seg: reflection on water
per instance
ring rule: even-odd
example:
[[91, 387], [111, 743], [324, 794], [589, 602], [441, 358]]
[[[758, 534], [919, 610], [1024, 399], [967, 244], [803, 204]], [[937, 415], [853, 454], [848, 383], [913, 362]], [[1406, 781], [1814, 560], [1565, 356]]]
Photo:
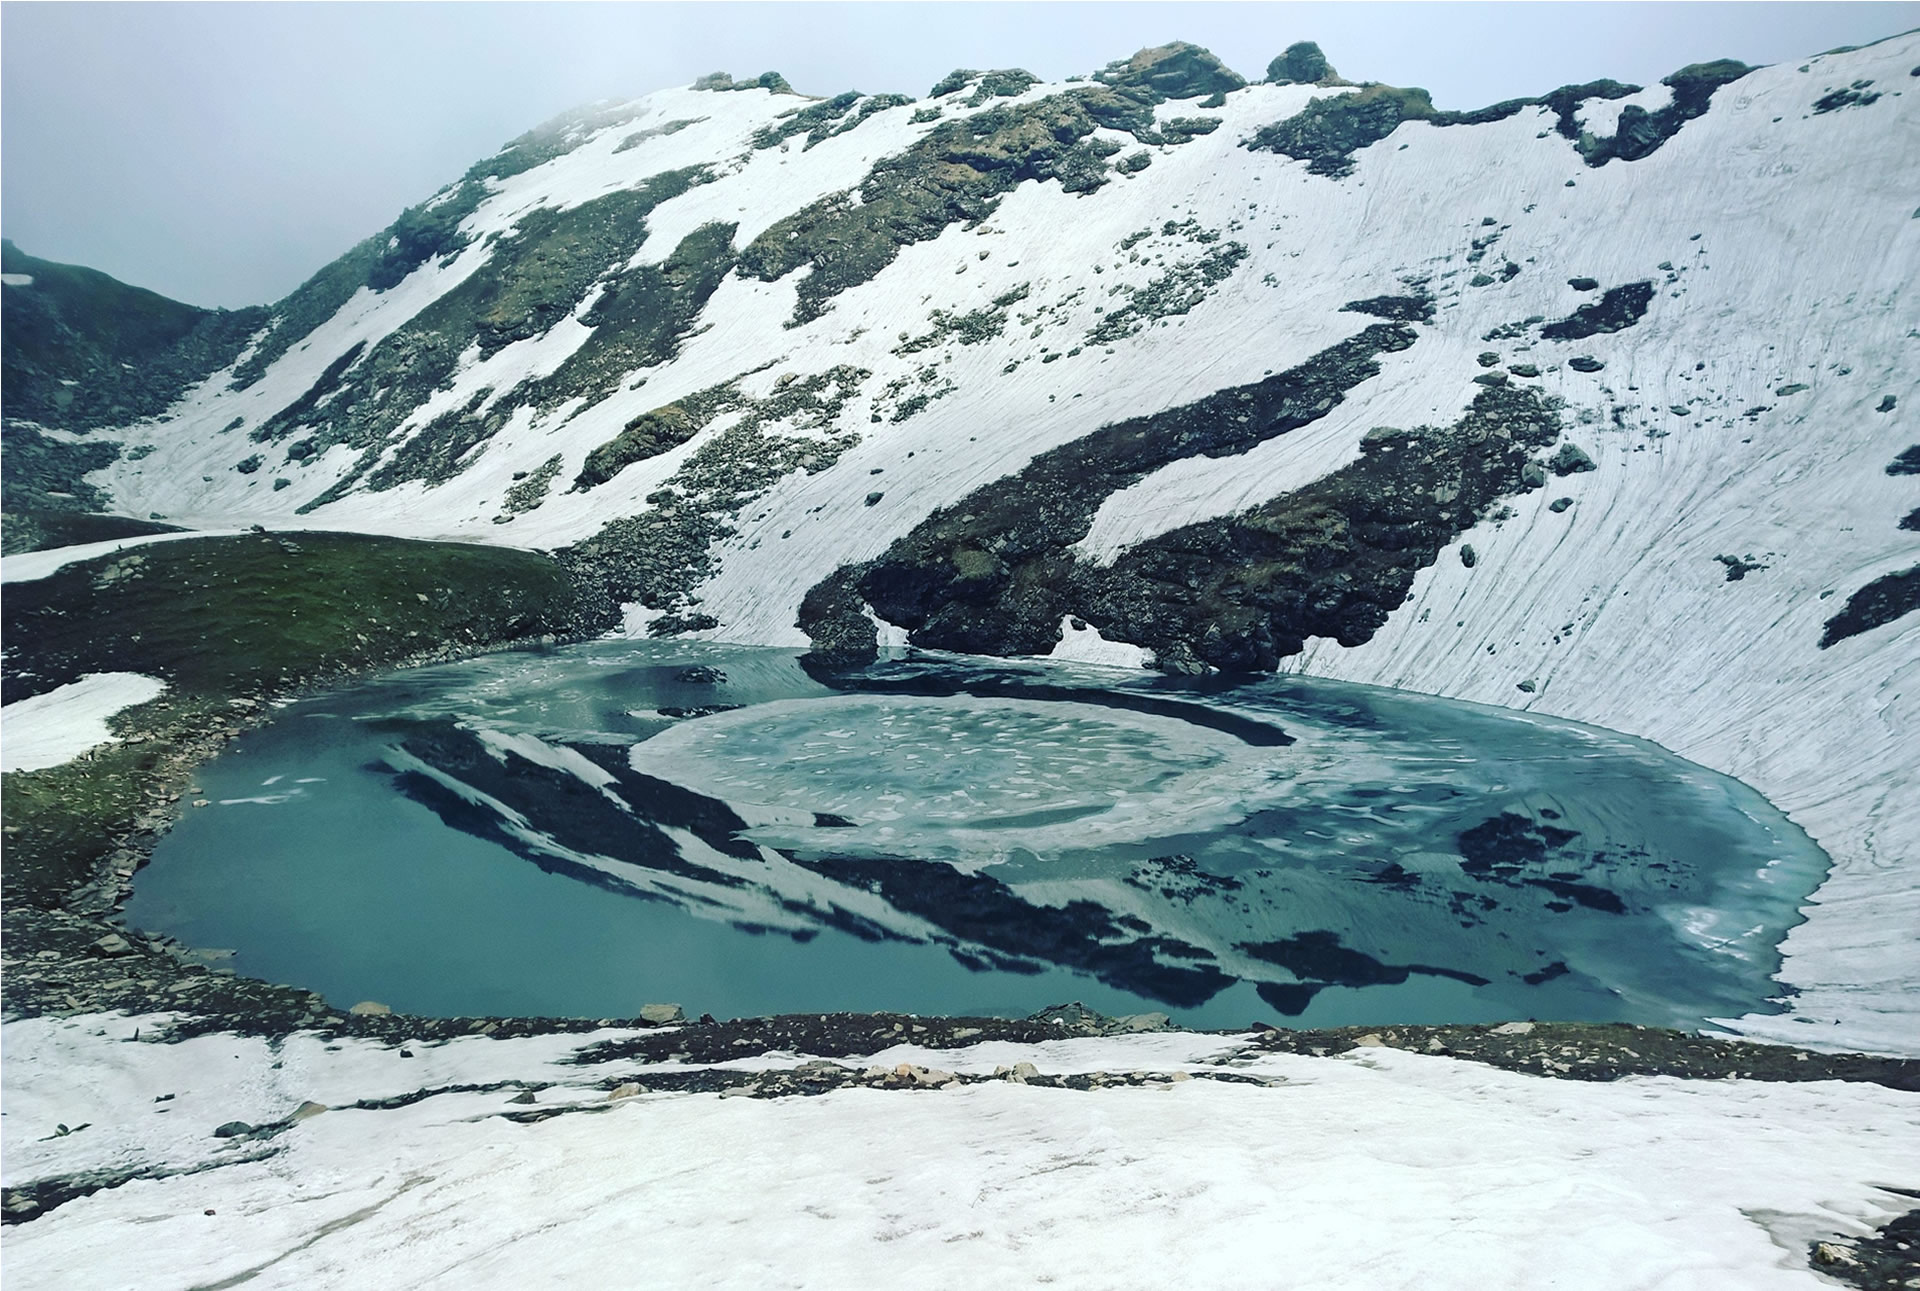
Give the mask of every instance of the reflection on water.
[[202, 772], [216, 809], [191, 814], [164, 839], [128, 910], [132, 922], [200, 946], [235, 948], [240, 971], [423, 1013], [631, 1016], [642, 1002], [668, 999], [721, 1016], [839, 1009], [1023, 1015], [1068, 998], [1114, 1014], [1160, 1009], [1193, 1026], [1243, 1026], [1256, 1019], [1311, 1025], [1546, 1017], [1686, 1024], [1763, 1007], [1780, 939], [1826, 868], [1825, 856], [1754, 792], [1639, 741], [1577, 725], [1372, 688], [1296, 679], [1190, 680], [921, 654], [822, 682], [802, 671], [791, 652], [665, 643], [604, 643], [416, 671], [293, 707]]

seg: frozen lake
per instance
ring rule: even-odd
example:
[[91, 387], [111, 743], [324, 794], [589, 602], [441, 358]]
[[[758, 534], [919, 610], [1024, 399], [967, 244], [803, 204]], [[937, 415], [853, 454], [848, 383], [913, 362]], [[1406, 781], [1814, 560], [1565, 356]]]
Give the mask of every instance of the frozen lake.
[[1380, 689], [1292, 678], [1183, 679], [1028, 662], [913, 655], [823, 683], [786, 651], [625, 641], [507, 655], [397, 675], [290, 707], [199, 773], [208, 809], [187, 812], [138, 879], [128, 922], [232, 955], [239, 972], [425, 1014], [633, 1015], [646, 1001], [722, 1016], [850, 1010], [1023, 1015], [1072, 999], [1113, 1015], [1158, 1010], [1195, 1027], [1465, 1022], [1527, 1017], [1681, 1025], [1765, 1009], [1780, 940], [1827, 867], [1825, 854], [1754, 791], [1639, 740], [1565, 722]]

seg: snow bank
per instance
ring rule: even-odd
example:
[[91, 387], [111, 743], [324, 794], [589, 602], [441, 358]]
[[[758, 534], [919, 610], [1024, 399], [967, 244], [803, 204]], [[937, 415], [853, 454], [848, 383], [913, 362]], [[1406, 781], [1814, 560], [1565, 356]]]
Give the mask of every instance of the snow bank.
[[166, 690], [164, 681], [132, 672], [92, 673], [54, 690], [0, 708], [0, 772], [31, 771], [59, 765], [96, 746], [115, 739], [107, 721], [121, 710], [153, 700]]
[[[1874, 1227], [1910, 1203], [1885, 1191], [1920, 1159], [1920, 1096], [1863, 1084], [1629, 1079], [1607, 1084], [1549, 1080], [1382, 1048], [1322, 1059], [1243, 1050], [1237, 1037], [1167, 1034], [908, 1055], [951, 1069], [1030, 1059], [1044, 1072], [1149, 1070], [1193, 1078], [1079, 1092], [994, 1082], [913, 1093], [854, 1088], [779, 1100], [655, 1092], [608, 1102], [608, 1077], [646, 1079], [641, 1064], [564, 1065], [569, 1052], [607, 1035], [413, 1045], [411, 1060], [372, 1042], [294, 1035], [282, 1046], [218, 1035], [173, 1046], [129, 1042], [135, 1020], [94, 1018], [8, 1024], [7, 1182], [67, 1168], [226, 1165], [97, 1192], [8, 1231], [8, 1286], [139, 1285], [502, 1287], [623, 1284], [762, 1287], [1054, 1285], [1064, 1287], [1255, 1286], [1812, 1288], [1828, 1284], [1806, 1267], [1806, 1242]], [[541, 1107], [595, 1107], [528, 1124], [501, 1119], [517, 1089], [445, 1093], [385, 1111], [346, 1108], [353, 1098], [519, 1077], [542, 1083]], [[306, 1098], [334, 1106], [275, 1139], [272, 1159], [236, 1162], [264, 1145], [211, 1138], [220, 1121], [287, 1116]]]
[[72, 545], [6, 557], [0, 564], [0, 583], [29, 582], [49, 577], [67, 566], [153, 543], [188, 539], [231, 536], [244, 531], [236, 529], [219, 529], [161, 533]]

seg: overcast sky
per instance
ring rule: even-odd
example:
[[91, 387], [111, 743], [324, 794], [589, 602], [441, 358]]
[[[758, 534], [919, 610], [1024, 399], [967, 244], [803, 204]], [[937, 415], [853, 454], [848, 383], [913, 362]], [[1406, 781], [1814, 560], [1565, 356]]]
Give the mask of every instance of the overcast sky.
[[898, 92], [919, 96], [952, 67], [1025, 67], [1048, 81], [1094, 70], [1141, 47], [1181, 38], [1206, 46], [1251, 80], [1291, 41], [1315, 39], [1343, 76], [1427, 87], [1440, 107], [1467, 108], [1601, 77], [1650, 84], [1684, 64], [1719, 57], [1775, 63], [1920, 27], [1920, 3], [1535, 3], [573, 4], [9, 3], [0, 6], [0, 231], [33, 255], [87, 265], [198, 305], [269, 303], [518, 133], [566, 109], [603, 97], [632, 97], [718, 69], [744, 77], [775, 68], [803, 93]]

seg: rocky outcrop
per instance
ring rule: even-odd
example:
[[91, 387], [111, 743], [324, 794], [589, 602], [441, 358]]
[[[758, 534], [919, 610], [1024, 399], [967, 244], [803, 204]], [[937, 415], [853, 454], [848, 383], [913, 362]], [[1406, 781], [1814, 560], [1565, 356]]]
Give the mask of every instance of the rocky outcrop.
[[1337, 74], [1318, 45], [1310, 41], [1301, 41], [1293, 44], [1270, 62], [1267, 69], [1266, 80], [1273, 84], [1317, 84], [1337, 79]]

